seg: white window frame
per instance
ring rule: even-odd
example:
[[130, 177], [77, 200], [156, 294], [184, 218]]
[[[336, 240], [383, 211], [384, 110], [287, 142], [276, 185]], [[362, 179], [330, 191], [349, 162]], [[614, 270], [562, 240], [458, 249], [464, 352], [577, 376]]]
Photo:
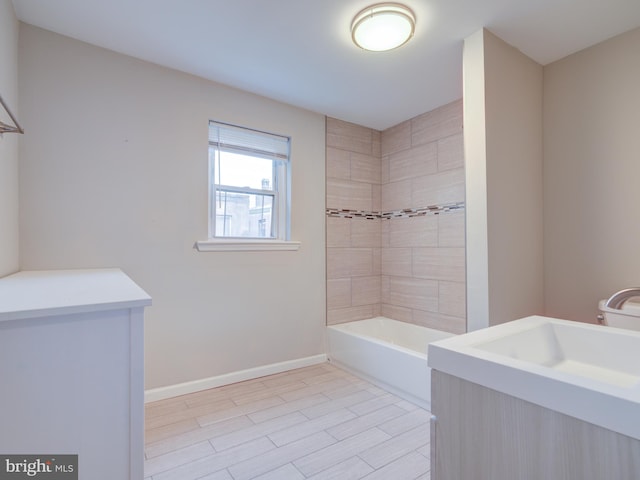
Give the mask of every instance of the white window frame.
[[[297, 250], [301, 243], [290, 240], [291, 173], [290, 150], [290, 137], [273, 134], [267, 132], [211, 120], [209, 124], [209, 148], [221, 148], [225, 150], [240, 153], [248, 153], [252, 156], [273, 160], [273, 178], [274, 184], [271, 190], [260, 190], [252, 188], [215, 184], [215, 161], [210, 160], [208, 180], [209, 184], [209, 207], [208, 211], [209, 233], [207, 240], [196, 241], [197, 251], [236, 251], [259, 250]], [[271, 217], [273, 224], [272, 231], [275, 235], [271, 237], [244, 237], [216, 236], [216, 195], [220, 191], [273, 196]], [[279, 142], [281, 147], [274, 147], [274, 154], [266, 150], [260, 150], [260, 139], [264, 140], [265, 149], [269, 149], [269, 140]], [[211, 139], [218, 131], [225, 132], [234, 138], [223, 145], [220, 136], [215, 137], [219, 140]], [[286, 151], [282, 150], [282, 142], [286, 142]], [[258, 146], [252, 143], [254, 139]], [[243, 137], [247, 142], [243, 144]]]

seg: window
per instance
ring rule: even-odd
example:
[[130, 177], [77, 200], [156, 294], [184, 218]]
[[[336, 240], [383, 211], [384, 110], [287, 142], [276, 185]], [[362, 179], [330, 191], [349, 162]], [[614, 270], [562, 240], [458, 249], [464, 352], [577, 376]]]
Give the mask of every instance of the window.
[[209, 125], [210, 200], [209, 238], [216, 239], [288, 240], [289, 224], [289, 138], [282, 136], [212, 121]]

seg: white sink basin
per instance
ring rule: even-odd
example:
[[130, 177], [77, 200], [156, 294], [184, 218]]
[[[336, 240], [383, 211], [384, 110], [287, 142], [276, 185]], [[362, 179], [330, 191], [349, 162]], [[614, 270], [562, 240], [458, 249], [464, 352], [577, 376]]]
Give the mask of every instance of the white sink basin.
[[609, 332], [600, 327], [592, 328], [576, 328], [575, 321], [568, 324], [548, 321], [498, 338], [474, 344], [475, 348], [556, 370], [606, 383], [623, 387], [631, 387], [640, 383], [640, 364], [637, 352], [640, 352], [640, 337], [623, 335]]
[[533, 316], [433, 343], [429, 346], [428, 359], [432, 368], [595, 424], [640, 440], [640, 332], [630, 331], [537, 316]]

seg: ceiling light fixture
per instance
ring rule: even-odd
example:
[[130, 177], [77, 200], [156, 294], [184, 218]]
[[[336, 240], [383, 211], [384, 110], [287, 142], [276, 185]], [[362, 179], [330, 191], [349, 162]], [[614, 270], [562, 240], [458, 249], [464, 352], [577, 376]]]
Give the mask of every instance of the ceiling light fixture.
[[412, 10], [403, 5], [395, 3], [380, 3], [368, 7], [359, 12], [354, 18], [351, 25], [352, 38], [355, 44], [361, 48], [372, 51], [385, 51], [394, 49], [403, 45], [413, 36], [415, 29], [415, 16]]

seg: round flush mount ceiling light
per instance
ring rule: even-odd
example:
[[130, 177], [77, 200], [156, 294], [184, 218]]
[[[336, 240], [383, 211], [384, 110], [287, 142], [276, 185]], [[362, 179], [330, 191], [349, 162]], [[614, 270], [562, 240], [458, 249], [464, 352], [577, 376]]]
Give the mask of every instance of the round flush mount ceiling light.
[[385, 51], [394, 49], [403, 45], [413, 36], [415, 29], [415, 16], [412, 10], [403, 5], [395, 3], [379, 3], [366, 8], [359, 12], [354, 18], [351, 25], [352, 38], [355, 44], [361, 48], [372, 51]]

